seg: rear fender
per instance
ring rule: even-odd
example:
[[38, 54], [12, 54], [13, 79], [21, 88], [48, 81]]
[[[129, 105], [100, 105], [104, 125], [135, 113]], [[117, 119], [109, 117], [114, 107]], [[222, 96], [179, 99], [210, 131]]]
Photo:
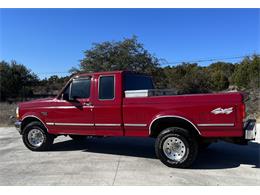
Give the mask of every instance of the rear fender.
[[189, 124], [197, 131], [198, 135], [201, 135], [201, 132], [200, 131], [193, 121], [186, 117], [182, 114], [168, 114], [164, 113], [166, 114], [161, 114], [154, 117], [151, 121], [149, 125], [149, 135], [151, 135], [153, 126], [157, 121], [164, 118], [168, 118], [179, 119], [184, 121]]

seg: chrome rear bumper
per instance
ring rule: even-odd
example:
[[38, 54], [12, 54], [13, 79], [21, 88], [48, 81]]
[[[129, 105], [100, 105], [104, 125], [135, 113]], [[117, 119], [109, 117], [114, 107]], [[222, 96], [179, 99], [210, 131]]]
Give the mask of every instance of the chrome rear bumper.
[[256, 120], [254, 119], [249, 119], [244, 123], [245, 139], [248, 140], [254, 140], [256, 137]]

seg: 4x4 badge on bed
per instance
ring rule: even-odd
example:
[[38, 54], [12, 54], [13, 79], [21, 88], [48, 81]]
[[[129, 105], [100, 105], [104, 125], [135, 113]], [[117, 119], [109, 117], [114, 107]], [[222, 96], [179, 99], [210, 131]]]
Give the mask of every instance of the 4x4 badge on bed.
[[233, 112], [233, 107], [228, 108], [224, 109], [223, 109], [219, 107], [220, 108], [217, 108], [211, 111], [211, 113], [216, 114], [229, 114]]

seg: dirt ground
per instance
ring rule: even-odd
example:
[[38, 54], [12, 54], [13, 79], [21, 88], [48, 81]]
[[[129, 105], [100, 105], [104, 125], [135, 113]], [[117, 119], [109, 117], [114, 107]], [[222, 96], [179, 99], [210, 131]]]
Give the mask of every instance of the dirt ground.
[[14, 104], [10, 104], [6, 102], [1, 102], [0, 105], [0, 126], [3, 127], [9, 126], [13, 126], [13, 119], [12, 121], [11, 116], [15, 116], [14, 117], [16, 116], [15, 110], [16, 111], [17, 104], [13, 103]]

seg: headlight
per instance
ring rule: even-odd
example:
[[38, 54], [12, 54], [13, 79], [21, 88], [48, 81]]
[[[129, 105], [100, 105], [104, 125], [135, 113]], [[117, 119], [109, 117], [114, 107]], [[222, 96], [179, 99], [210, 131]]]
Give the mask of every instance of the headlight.
[[16, 117], [19, 118], [19, 107], [17, 107], [16, 110]]

